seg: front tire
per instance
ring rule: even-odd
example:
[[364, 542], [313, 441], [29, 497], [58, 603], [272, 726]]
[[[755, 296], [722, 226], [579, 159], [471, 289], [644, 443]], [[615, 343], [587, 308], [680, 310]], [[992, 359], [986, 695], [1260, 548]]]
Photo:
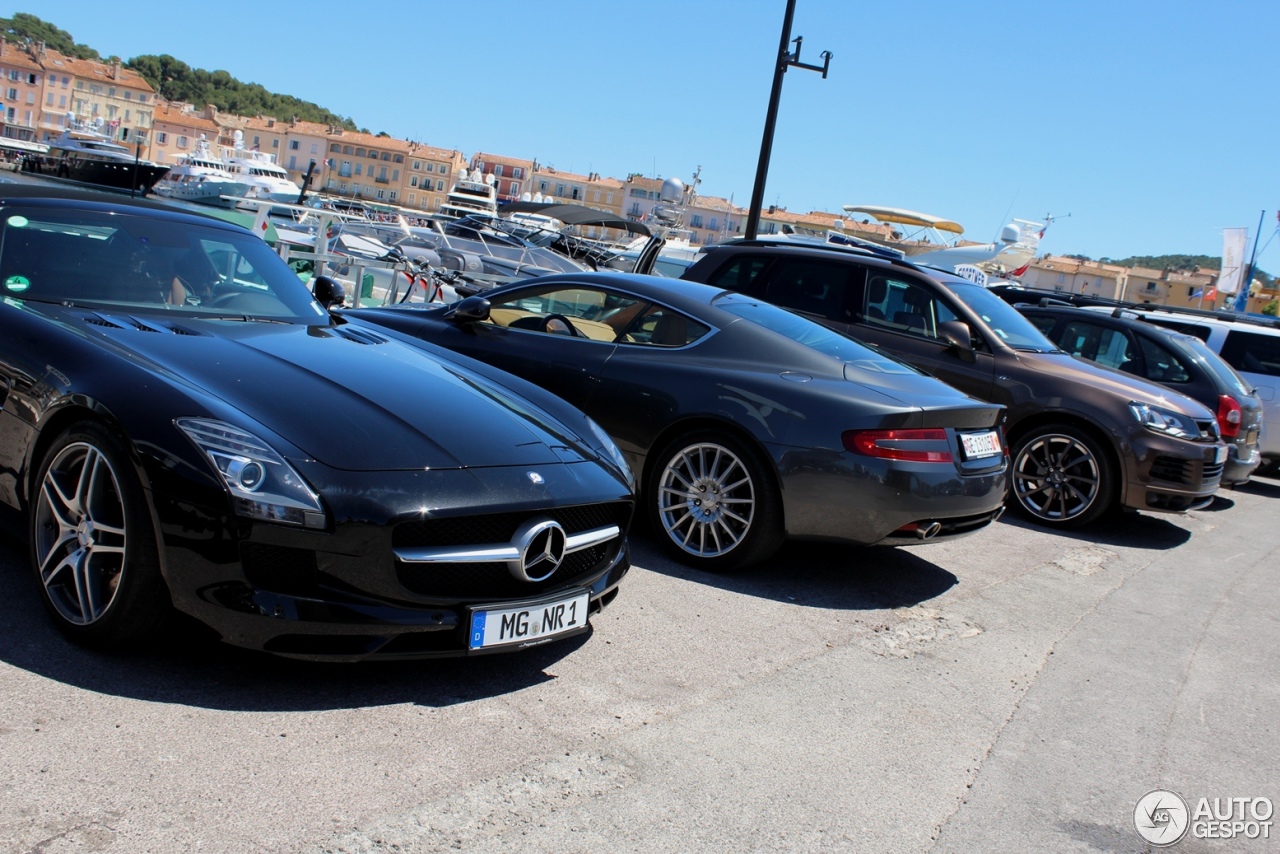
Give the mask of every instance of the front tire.
[[702, 431], [682, 436], [666, 446], [658, 456], [646, 491], [651, 527], [669, 553], [686, 564], [709, 571], [729, 572], [766, 559], [778, 548], [784, 538], [781, 509], [772, 474], [753, 449], [735, 437], [714, 431]]
[[98, 422], [84, 421], [72, 425], [55, 440], [38, 467], [30, 517], [30, 558], [45, 604], [60, 629], [75, 640], [101, 649], [129, 646], [153, 634], [169, 611], [169, 603], [160, 572], [154, 530], [146, 499], [122, 440]]
[[1113, 468], [1108, 456], [1095, 440], [1085, 432], [1069, 425], [1046, 425], [1032, 430], [1017, 440], [1013, 455], [1011, 500], [1024, 515], [1041, 524], [1063, 528], [1079, 527], [1090, 523], [1105, 513], [1114, 502], [1117, 491]]

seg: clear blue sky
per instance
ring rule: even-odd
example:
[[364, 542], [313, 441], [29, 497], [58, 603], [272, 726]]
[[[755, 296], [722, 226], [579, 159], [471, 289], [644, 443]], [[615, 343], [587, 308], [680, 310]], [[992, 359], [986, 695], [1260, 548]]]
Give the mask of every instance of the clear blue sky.
[[[1071, 214], [1049, 228], [1042, 249], [1100, 257], [1177, 253], [1220, 255], [1222, 227], [1245, 226], [1252, 238], [1264, 208], [1263, 242], [1275, 231], [1280, 200], [1280, 119], [1276, 91], [1280, 4], [1277, 0], [1054, 0], [866, 3], [855, 0], [798, 0], [791, 36], [804, 36], [801, 61], [818, 64], [821, 50], [834, 53], [829, 77], [794, 68], [785, 77], [765, 201], [800, 213], [858, 203], [903, 207], [954, 218], [972, 239], [991, 240], [1007, 219]], [[170, 54], [195, 67], [226, 70], [237, 78], [318, 103], [368, 129], [443, 147], [531, 158], [568, 171], [688, 177], [701, 165], [703, 194], [730, 197], [745, 208], [751, 195], [786, 0], [415, 0], [175, 3], [62, 0], [0, 4], [4, 17], [23, 10], [53, 23], [105, 55]], [[1280, 271], [1279, 238], [1261, 250], [1260, 268]], [[336, 34], [307, 40], [308, 30]]]

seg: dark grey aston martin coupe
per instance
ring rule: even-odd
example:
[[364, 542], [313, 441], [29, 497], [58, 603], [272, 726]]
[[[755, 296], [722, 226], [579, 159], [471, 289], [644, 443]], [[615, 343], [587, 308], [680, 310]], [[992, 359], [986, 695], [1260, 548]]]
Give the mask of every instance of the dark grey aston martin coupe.
[[472, 357], [530, 380], [587, 412], [615, 439], [636, 472], [650, 525], [676, 557], [707, 569], [728, 570], [764, 559], [786, 536], [864, 544], [908, 545], [967, 534], [983, 528], [1000, 515], [1006, 489], [1006, 455], [999, 427], [1002, 408], [973, 399], [903, 364], [803, 318], [754, 299], [694, 283], [634, 274], [558, 274], [490, 291], [445, 308], [381, 307], [344, 312]]
[[407, 345], [377, 327], [329, 312], [265, 243], [246, 229], [154, 206], [39, 188], [0, 189], [0, 516], [30, 541], [31, 571], [55, 624], [79, 640], [105, 646], [138, 642], [175, 606], [213, 627], [227, 642], [289, 656], [341, 659], [468, 654], [525, 647], [588, 630], [590, 616], [612, 600], [629, 565], [626, 535], [632, 513], [632, 478], [615, 444], [579, 411], [527, 382], [464, 358]]

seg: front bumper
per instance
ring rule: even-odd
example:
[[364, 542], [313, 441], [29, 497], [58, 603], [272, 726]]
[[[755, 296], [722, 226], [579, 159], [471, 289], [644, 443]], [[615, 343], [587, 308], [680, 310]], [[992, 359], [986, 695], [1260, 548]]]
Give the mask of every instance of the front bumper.
[[1155, 512], [1181, 512], [1203, 508], [1210, 503], [1222, 480], [1226, 461], [1217, 459], [1218, 449], [1227, 447], [1220, 443], [1194, 442], [1160, 434], [1135, 426], [1127, 437], [1127, 447], [1121, 447], [1121, 456], [1124, 461], [1124, 483], [1120, 502], [1126, 507]]
[[[299, 466], [321, 496], [332, 524], [329, 530], [315, 531], [252, 521], [229, 514], [221, 493], [175, 482], [166, 472], [153, 472], [153, 494], [162, 542], [162, 567], [175, 607], [214, 629], [227, 643], [289, 657], [339, 661], [457, 656], [517, 649], [530, 645], [518, 643], [472, 650], [468, 643], [473, 609], [538, 603], [587, 591], [588, 619], [612, 601], [630, 564], [626, 538], [634, 503], [628, 488], [591, 463], [538, 467], [546, 482], [535, 486], [524, 467], [440, 471], [364, 473], [335, 471], [312, 463]], [[536, 581], [514, 577], [506, 562], [420, 565], [397, 556], [420, 546], [508, 545], [514, 531], [531, 520], [555, 520], [569, 535], [613, 525], [619, 533], [608, 541], [567, 555], [556, 571]], [[556, 640], [588, 630], [585, 626], [537, 641]]]

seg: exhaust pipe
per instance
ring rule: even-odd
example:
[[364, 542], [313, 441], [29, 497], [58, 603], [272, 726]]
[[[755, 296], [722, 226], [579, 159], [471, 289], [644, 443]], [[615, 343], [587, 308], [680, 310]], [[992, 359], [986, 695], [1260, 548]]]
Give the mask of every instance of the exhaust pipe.
[[941, 523], [937, 521], [932, 522], [918, 526], [915, 532], [917, 537], [922, 541], [931, 539], [938, 534], [942, 527]]

